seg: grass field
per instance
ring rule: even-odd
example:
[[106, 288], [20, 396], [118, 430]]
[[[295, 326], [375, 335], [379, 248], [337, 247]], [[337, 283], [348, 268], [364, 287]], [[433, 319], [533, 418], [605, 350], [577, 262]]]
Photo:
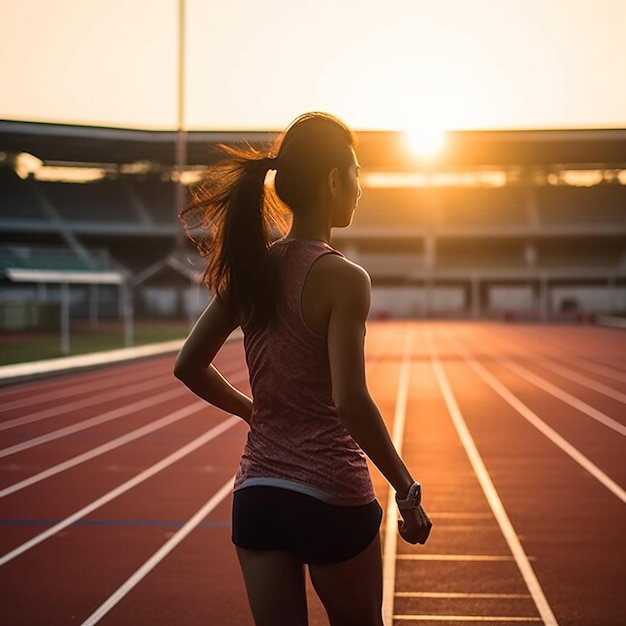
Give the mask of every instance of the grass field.
[[[1, 336], [0, 365], [6, 365], [33, 361], [116, 349], [125, 347], [123, 327], [120, 325], [102, 324], [95, 328], [82, 325], [74, 325], [70, 330], [70, 355], [61, 354], [61, 341], [59, 333], [50, 332], [5, 334]], [[136, 322], [134, 329], [134, 346], [143, 345], [184, 338], [189, 331], [188, 323], [146, 323]]]

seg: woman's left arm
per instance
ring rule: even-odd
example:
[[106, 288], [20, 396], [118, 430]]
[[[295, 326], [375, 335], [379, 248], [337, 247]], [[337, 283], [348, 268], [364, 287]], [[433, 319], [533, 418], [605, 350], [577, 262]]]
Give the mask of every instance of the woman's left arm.
[[237, 316], [221, 299], [216, 297], [198, 319], [177, 356], [174, 368], [174, 375], [194, 393], [209, 403], [229, 413], [236, 415], [249, 422], [252, 410], [252, 399], [230, 384], [212, 363], [216, 355], [228, 337], [239, 324]]

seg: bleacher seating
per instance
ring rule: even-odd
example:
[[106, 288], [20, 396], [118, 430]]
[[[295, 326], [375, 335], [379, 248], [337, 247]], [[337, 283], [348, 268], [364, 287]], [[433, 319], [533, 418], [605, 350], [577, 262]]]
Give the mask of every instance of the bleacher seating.
[[545, 269], [572, 269], [581, 270], [597, 268], [604, 269], [612, 269], [617, 268], [626, 250], [622, 239], [618, 237], [614, 238], [603, 237], [599, 238], [591, 237], [577, 238], [571, 239], [563, 239], [555, 238], [543, 239], [537, 243], [537, 256], [538, 266]]
[[516, 238], [472, 238], [457, 239], [438, 239], [436, 253], [436, 265], [442, 269], [456, 269], [466, 271], [471, 268], [484, 269], [521, 269], [526, 267], [525, 252], [523, 240]]
[[38, 200], [32, 193], [30, 188], [29, 183], [19, 178], [15, 172], [10, 167], [0, 167], [0, 218], [7, 219], [48, 219]]
[[138, 222], [138, 216], [132, 205], [124, 187], [120, 181], [103, 179], [99, 181], [79, 184], [73, 183], [51, 182], [42, 182], [38, 183], [48, 199], [53, 205], [56, 211], [62, 219], [71, 222], [81, 221], [92, 222], [111, 222], [134, 223]]
[[382, 226], [423, 228], [425, 223], [425, 208], [427, 204], [424, 199], [424, 190], [417, 188], [365, 188], [359, 203], [353, 222], [355, 226], [371, 227]]
[[[375, 287], [401, 291], [447, 289], [451, 282], [464, 297], [477, 287], [487, 303], [491, 292], [517, 281], [539, 278], [554, 286], [611, 284], [623, 294], [626, 268], [626, 183], [623, 155], [626, 130], [602, 130], [603, 139], [585, 132], [552, 130], [549, 134], [515, 132], [459, 133], [458, 153], [451, 148], [424, 171], [410, 164], [393, 146], [395, 134], [376, 133], [369, 137], [371, 152], [360, 154], [363, 190], [351, 229], [335, 229], [332, 243], [369, 271]], [[41, 124], [37, 138], [30, 123], [14, 137], [0, 139], [0, 266], [40, 269], [103, 269], [99, 259], [92, 265], [75, 251], [102, 249], [134, 276], [148, 274], [173, 251], [180, 252], [182, 229], [179, 220], [171, 144], [157, 135], [146, 143], [117, 129], [66, 128]], [[78, 167], [99, 169], [106, 178], [84, 183], [45, 182], [42, 178], [64, 174], [63, 167], [75, 161]], [[205, 148], [224, 140], [222, 133], [188, 142], [187, 164], [194, 169], [206, 160]], [[22, 151], [35, 156], [44, 165], [27, 180], [20, 179], [12, 169]], [[150, 284], [178, 288], [181, 276], [167, 268], [147, 278]], [[556, 183], [585, 183], [603, 180], [590, 188]], [[3, 281], [0, 297], [15, 287]]]
[[157, 178], [153, 179], [139, 179], [132, 182], [133, 186], [137, 193], [143, 205], [154, 222], [158, 224], [172, 224], [176, 222], [176, 218], [177, 212], [175, 204], [175, 185], [171, 182], [164, 182]]
[[437, 225], [441, 228], [483, 228], [520, 227], [529, 225], [529, 218], [523, 188], [513, 186], [496, 188], [480, 187], [438, 188], [433, 208]]
[[545, 186], [536, 188], [536, 196], [538, 203], [541, 223], [547, 225], [559, 225], [614, 224], [623, 226], [626, 222], [626, 186], [615, 184], [603, 184], [590, 187], [556, 186]]

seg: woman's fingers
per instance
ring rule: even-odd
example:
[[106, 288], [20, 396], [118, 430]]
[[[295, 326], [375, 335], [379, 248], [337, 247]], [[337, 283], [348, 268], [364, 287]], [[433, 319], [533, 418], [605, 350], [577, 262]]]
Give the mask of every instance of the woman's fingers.
[[420, 506], [413, 510], [403, 512], [404, 520], [398, 520], [398, 529], [399, 533], [404, 540], [413, 544], [419, 543], [424, 544], [428, 538], [432, 527], [432, 522], [422, 507]]

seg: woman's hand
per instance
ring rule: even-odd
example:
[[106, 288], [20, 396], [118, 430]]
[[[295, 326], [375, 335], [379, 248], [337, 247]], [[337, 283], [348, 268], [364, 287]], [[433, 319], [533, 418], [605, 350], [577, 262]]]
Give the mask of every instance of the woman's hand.
[[398, 520], [398, 528], [400, 536], [409, 543], [414, 544], [419, 543], [424, 544], [429, 536], [432, 526], [432, 522], [420, 503], [416, 508], [401, 510], [402, 520]]

